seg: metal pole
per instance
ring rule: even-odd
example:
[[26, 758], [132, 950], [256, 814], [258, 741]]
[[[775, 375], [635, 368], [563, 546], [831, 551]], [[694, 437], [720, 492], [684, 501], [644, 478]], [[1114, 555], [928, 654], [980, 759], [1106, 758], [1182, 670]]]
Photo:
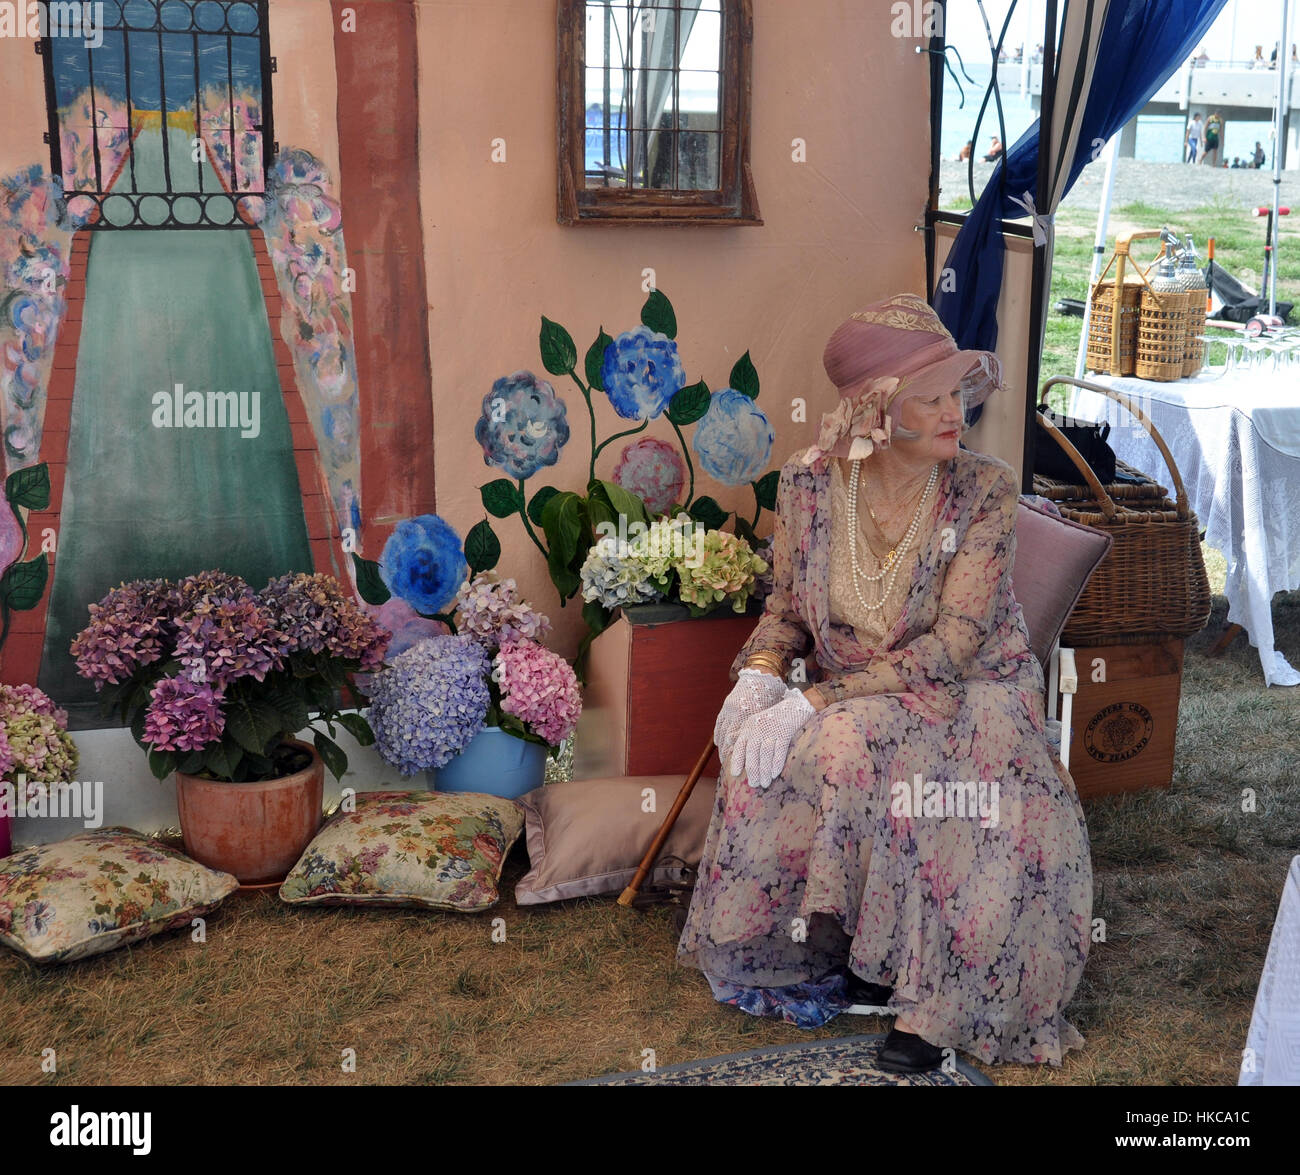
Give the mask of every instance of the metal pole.
[[1290, 1], [1283, 0], [1280, 38], [1278, 51], [1277, 90], [1274, 129], [1273, 197], [1270, 235], [1272, 262], [1269, 277], [1269, 315], [1276, 315], [1276, 280], [1278, 261], [1280, 188], [1281, 182], [1282, 158], [1285, 147], [1283, 132], [1287, 78], [1290, 71], [1287, 38]]
[[[1037, 429], [1036, 420], [1037, 387], [1045, 329], [1045, 311], [1049, 288], [1048, 265], [1052, 248], [1052, 233], [1049, 227], [1047, 244], [1033, 248], [1028, 360], [1026, 374], [1026, 394], [1022, 462], [1022, 492], [1033, 493], [1033, 472]], [[1039, 128], [1037, 189], [1034, 196], [1036, 209], [1044, 201], [1048, 186], [1056, 85], [1055, 58], [1057, 31], [1057, 0], [1048, 0], [1046, 7]]]
[[1106, 252], [1109, 211], [1112, 199], [1120, 132], [1116, 132], [1108, 142], [1106, 150], [1106, 167], [1094, 245], [1087, 296], [1085, 300], [1082, 330], [1076, 362], [1075, 379], [1083, 378], [1092, 303], [1092, 290], [1102, 266], [1102, 260]]

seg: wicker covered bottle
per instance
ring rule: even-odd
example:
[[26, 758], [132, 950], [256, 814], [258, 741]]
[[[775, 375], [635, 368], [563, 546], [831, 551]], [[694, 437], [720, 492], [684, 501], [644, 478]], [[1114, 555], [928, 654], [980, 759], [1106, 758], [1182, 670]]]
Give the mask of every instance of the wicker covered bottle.
[[1157, 272], [1143, 291], [1140, 308], [1135, 373], [1138, 378], [1165, 382], [1181, 379], [1186, 349], [1186, 326], [1188, 301], [1193, 295], [1183, 287], [1178, 271], [1176, 253], [1169, 250], [1166, 237], [1166, 250], [1158, 260]]
[[1201, 370], [1204, 360], [1204, 336], [1206, 317], [1206, 283], [1200, 267], [1192, 236], [1187, 234], [1185, 249], [1179, 260], [1178, 273], [1180, 282], [1190, 295], [1186, 311], [1185, 328], [1186, 334], [1182, 375], [1186, 377], [1195, 375]]

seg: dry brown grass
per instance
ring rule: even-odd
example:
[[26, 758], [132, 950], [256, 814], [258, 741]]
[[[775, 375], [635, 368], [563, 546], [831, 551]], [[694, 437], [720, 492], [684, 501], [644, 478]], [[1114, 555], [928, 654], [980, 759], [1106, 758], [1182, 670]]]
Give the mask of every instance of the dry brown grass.
[[[0, 953], [0, 1083], [135, 1084], [552, 1083], [640, 1067], [644, 1049], [654, 1049], [659, 1066], [767, 1045], [885, 1030], [886, 1021], [844, 1017], [810, 1033], [716, 1004], [700, 974], [676, 965], [670, 911], [627, 912], [606, 899], [520, 909], [510, 897], [526, 863], [520, 846], [507, 862], [499, 908], [480, 915], [286, 907], [271, 894], [237, 895], [209, 919], [207, 943], [194, 944], [184, 932], [63, 968], [39, 969], [10, 952]], [[1234, 1084], [1286, 866], [1300, 846], [1300, 690], [1264, 690], [1256, 655], [1242, 637], [1220, 661], [1204, 656], [1221, 627], [1225, 603], [1218, 597], [1210, 627], [1188, 643], [1175, 783], [1171, 790], [1112, 798], [1086, 805], [1095, 866], [1095, 915], [1106, 922], [1106, 941], [1094, 945], [1084, 980], [1068, 1012], [1088, 1041], [1060, 1067], [1002, 1066], [989, 1071], [999, 1084]], [[1300, 592], [1276, 604], [1279, 648], [1300, 659]], [[40, 1073], [45, 1048], [57, 1051], [58, 1073]], [[1242, 812], [1242, 788], [1256, 789], [1257, 811]], [[506, 942], [492, 942], [493, 918], [504, 918]], [[356, 1050], [356, 1073], [342, 1070], [344, 1049]], [[1211, 554], [1212, 581], [1222, 584], [1221, 562]]]

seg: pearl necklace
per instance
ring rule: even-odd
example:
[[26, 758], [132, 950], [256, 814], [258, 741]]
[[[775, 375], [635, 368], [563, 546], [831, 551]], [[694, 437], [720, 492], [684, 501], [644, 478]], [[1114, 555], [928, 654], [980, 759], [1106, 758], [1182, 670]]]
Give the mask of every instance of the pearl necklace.
[[[939, 464], [933, 466], [920, 501], [915, 511], [910, 525], [902, 540], [885, 556], [879, 573], [871, 575], [862, 571], [859, 563], [857, 544], [859, 526], [857, 508], [860, 460], [853, 460], [851, 464], [851, 479], [848, 493], [849, 509], [850, 551], [854, 588], [860, 603], [869, 613], [880, 613], [892, 592], [902, 564], [902, 556], [909, 550], [919, 531], [923, 510], [938, 480]], [[883, 588], [877, 586], [878, 599], [873, 603], [868, 601], [862, 591], [860, 580], [878, 586], [882, 578], [886, 580]]]

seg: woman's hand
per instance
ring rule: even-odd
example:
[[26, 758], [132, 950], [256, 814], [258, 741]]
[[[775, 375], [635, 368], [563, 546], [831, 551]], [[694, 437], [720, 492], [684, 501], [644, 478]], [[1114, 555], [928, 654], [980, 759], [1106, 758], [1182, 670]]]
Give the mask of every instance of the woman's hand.
[[719, 751], [721, 761], [725, 764], [735, 738], [745, 720], [751, 716], [781, 701], [786, 696], [786, 685], [778, 675], [759, 670], [742, 668], [739, 673], [737, 683], [726, 699], [715, 723], [714, 741]]
[[814, 705], [798, 689], [787, 690], [784, 700], [747, 718], [736, 737], [730, 756], [730, 768], [732, 775], [744, 774], [749, 785], [756, 788], [769, 786], [783, 771], [790, 747], [797, 733], [816, 712]]

